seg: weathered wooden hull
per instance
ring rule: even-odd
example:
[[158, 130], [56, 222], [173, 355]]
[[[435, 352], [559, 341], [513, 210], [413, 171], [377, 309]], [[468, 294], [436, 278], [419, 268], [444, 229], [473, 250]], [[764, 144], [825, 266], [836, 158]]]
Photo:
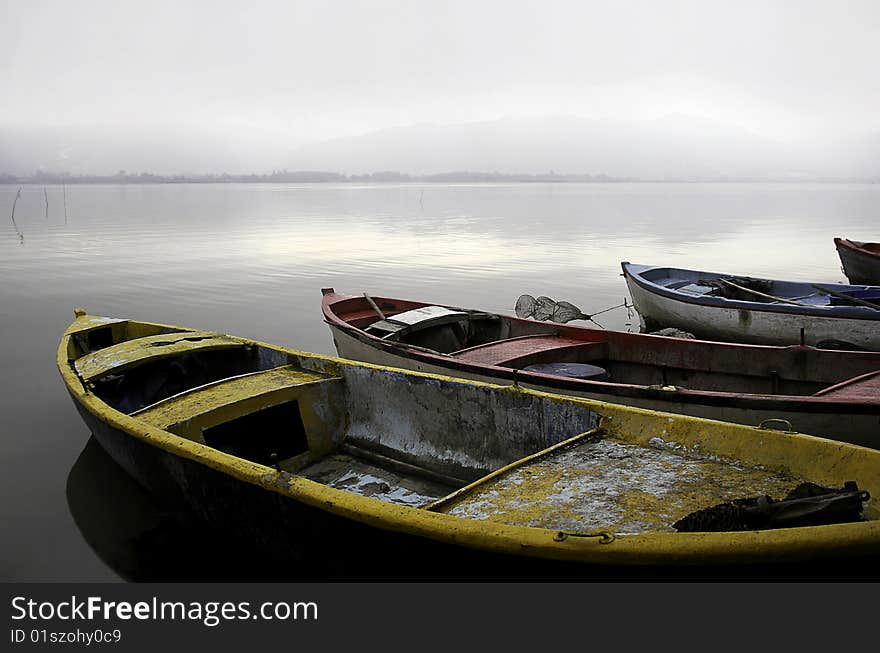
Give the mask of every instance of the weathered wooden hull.
[[624, 264], [624, 275], [635, 308], [639, 314], [643, 330], [671, 327], [685, 330], [700, 338], [769, 345], [788, 345], [802, 342], [809, 345], [831, 342], [847, 343], [861, 349], [880, 350], [880, 310], [856, 307], [848, 312], [854, 316], [823, 314], [820, 309], [804, 309], [784, 304], [773, 305], [744, 301], [729, 300], [709, 305], [700, 298], [693, 298], [680, 293], [664, 291], [645, 282], [629, 272], [628, 264]]
[[[769, 420], [785, 420], [795, 431], [880, 449], [880, 409], [876, 408], [848, 406], [842, 403], [830, 406], [789, 397], [785, 400], [767, 396], [751, 399], [744, 396], [733, 396], [726, 398], [699, 396], [680, 390], [660, 390], [622, 395], [610, 384], [558, 380], [545, 383], [535, 382], [529, 375], [519, 374], [517, 382], [522, 386], [544, 392], [562, 394], [647, 409], [754, 426]], [[417, 357], [380, 349], [370, 342], [366, 342], [331, 324], [334, 344], [340, 357], [386, 366], [433, 374], [448, 375], [494, 384], [513, 384], [513, 375], [503, 370], [486, 369], [482, 371], [458, 367], [453, 369], [442, 361], [431, 362], [425, 357]]]
[[[362, 315], [356, 296], [325, 294], [322, 308], [337, 351], [344, 358], [400, 368], [510, 385], [515, 380], [524, 387], [628, 405], [750, 425], [756, 425], [767, 419], [787, 420], [795, 430], [871, 447], [880, 447], [880, 397], [872, 395], [845, 398], [800, 393], [772, 393], [768, 383], [764, 390], [748, 392], [742, 383], [736, 391], [724, 390], [725, 379], [714, 381], [714, 390], [700, 390], [694, 378], [670, 386], [659, 378], [641, 385], [618, 380], [596, 381], [535, 374], [504, 364], [480, 364], [454, 354], [446, 355], [375, 337], [352, 323], [362, 319], [349, 317]], [[525, 329], [535, 325], [587, 342], [605, 338], [620, 350], [627, 350], [630, 359], [646, 361], [668, 361], [670, 366], [693, 366], [719, 375], [725, 369], [742, 372], [751, 367], [754, 374], [766, 374], [774, 370], [798, 374], [806, 378], [828, 373], [828, 368], [836, 368], [839, 378], [823, 381], [830, 386], [844, 379], [880, 370], [880, 354], [869, 352], [838, 352], [799, 347], [779, 348], [704, 342], [597, 330], [568, 325], [550, 325], [500, 316], [502, 320], [518, 323], [513, 328]], [[381, 298], [382, 302], [405, 309], [417, 303]], [[569, 348], [566, 360], [577, 360]]]
[[[410, 541], [473, 549], [480, 552], [603, 565], [694, 565], [789, 561], [857, 555], [872, 556], [880, 550], [880, 510], [866, 497], [865, 521], [769, 530], [714, 533], [649, 532], [634, 534], [562, 532], [551, 528], [463, 518], [438, 510], [392, 503], [317, 482], [298, 472], [255, 462], [205, 444], [204, 437], [188, 430], [197, 421], [210, 430], [240, 417], [250, 417], [275, 404], [249, 393], [265, 375], [281, 375], [278, 366], [293, 361], [310, 380], [293, 383], [307, 430], [308, 449], [288, 460], [307, 463], [311, 456], [326, 457], [321, 447], [337, 435], [324, 432], [328, 423], [356, 443], [377, 438], [401, 454], [418, 450], [424, 460], [446, 460], [461, 468], [475, 452], [493, 468], [520, 455], [521, 446], [533, 451], [555, 441], [546, 451], [556, 450], [568, 432], [587, 434], [595, 430], [646, 449], [660, 436], [670, 447], [692, 451], [705, 460], [745, 462], [757, 469], [779, 470], [833, 487], [851, 479], [872, 496], [880, 491], [880, 452], [822, 439], [633, 409], [620, 406], [353, 363], [222, 336], [145, 329], [143, 323], [125, 326], [144, 347], [126, 341], [109, 347], [89, 338], [91, 353], [79, 354], [72, 338], [84, 332], [73, 326], [59, 348], [57, 366], [81, 416], [108, 453], [141, 484], [214, 524], [233, 531], [283, 558], [294, 551], [287, 542], [306, 533], [320, 543], [322, 534], [333, 537], [317, 514], [351, 529], [343, 544], [368, 553], [373, 535], [385, 546], [406, 548]], [[201, 384], [127, 413], [112, 407], [102, 397], [118, 402], [113, 386], [98, 386], [99, 379], [146, 379], [143, 367], [209, 350], [215, 353], [237, 341], [253, 362], [271, 364], [271, 368]], [[476, 439], [477, 451], [470, 444], [450, 457], [450, 449], [462, 438]], [[411, 429], [434, 427], [427, 441]], [[96, 321], [85, 316], [76, 324], [93, 327]], [[172, 417], [174, 432], [158, 427]], [[334, 389], [330, 395], [312, 392], [317, 387]], [[128, 357], [137, 350], [143, 354], [137, 362]], [[114, 352], [127, 354], [124, 360], [112, 356]], [[229, 412], [234, 400], [240, 410]]]
[[880, 243], [866, 243], [839, 238], [835, 238], [834, 242], [845, 274], [850, 282], [854, 284], [861, 284], [880, 285]]
[[877, 323], [871, 321], [840, 318], [827, 318], [761, 311], [752, 308], [742, 309], [708, 306], [660, 296], [630, 282], [628, 286], [635, 307], [640, 316], [642, 328], [648, 330], [672, 326], [689, 332], [700, 338], [773, 345], [787, 345], [799, 342], [802, 328], [805, 344], [815, 345], [824, 341], [845, 341], [863, 348], [875, 350], [880, 349], [880, 336]]
[[[834, 525], [809, 528], [810, 533], [797, 533], [797, 529], [744, 533], [673, 534], [680, 542], [656, 542], [654, 536], [618, 537], [609, 544], [577, 538], [554, 542], [552, 532], [543, 540], [502, 532], [488, 523], [485, 532], [473, 532], [445, 522], [428, 528], [403, 514], [390, 516], [347, 504], [336, 496], [296, 497], [282, 487], [269, 487], [257, 477], [241, 478], [211, 461], [201, 460], [150, 442], [109, 424], [85, 410], [73, 398], [88, 428], [111, 458], [148, 491], [218, 530], [249, 544], [278, 563], [308, 565], [310, 557], [344, 559], [357, 555], [356, 572], [375, 578], [403, 577], [454, 578], [464, 573], [521, 577], [531, 574], [562, 573], [567, 568], [575, 577], [583, 564], [595, 566], [600, 576], [603, 569], [617, 569], [657, 567], [667, 569], [714, 566], [726, 570], [753, 564], [774, 565], [857, 559], [873, 564], [880, 553], [880, 523]], [[279, 568], [279, 578], [297, 576], [296, 568]], [[218, 567], [217, 580], [227, 578], [227, 570]]]

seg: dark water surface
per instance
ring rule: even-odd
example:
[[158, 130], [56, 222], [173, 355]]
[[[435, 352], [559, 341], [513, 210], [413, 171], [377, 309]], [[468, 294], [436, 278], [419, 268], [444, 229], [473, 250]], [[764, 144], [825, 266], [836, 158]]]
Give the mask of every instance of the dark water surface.
[[[2, 550], [0, 580], [67, 581], [245, 577], [272, 578], [279, 572], [236, 545], [217, 546], [218, 538], [146, 497], [95, 445], [65, 392], [54, 364], [57, 343], [78, 305], [93, 313], [220, 331], [310, 351], [336, 353], [320, 314], [320, 288], [411, 298], [512, 313], [516, 298], [524, 293], [568, 300], [589, 314], [622, 302], [627, 292], [618, 266], [621, 260], [808, 281], [845, 282], [832, 241], [834, 235], [869, 241], [880, 239], [880, 185], [808, 184], [571, 184], [231, 185], [118, 185], [23, 187], [12, 222], [11, 211], [18, 186], [0, 186], [0, 210], [7, 225], [0, 233], [0, 323], [4, 376], [2, 391]], [[287, 578], [402, 577], [404, 570], [367, 568], [354, 559], [325, 559], [284, 573]], [[514, 566], [497, 572], [501, 577], [565, 576], [572, 571]], [[607, 328], [633, 329], [637, 319], [619, 308], [597, 318]], [[462, 575], [486, 576], [488, 567], [462, 560]], [[836, 575], [838, 570], [799, 570], [806, 575]]]

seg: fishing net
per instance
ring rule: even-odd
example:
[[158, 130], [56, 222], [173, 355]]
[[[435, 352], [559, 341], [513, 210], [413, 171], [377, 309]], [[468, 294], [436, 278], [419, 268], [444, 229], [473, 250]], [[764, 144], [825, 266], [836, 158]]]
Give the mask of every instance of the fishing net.
[[545, 296], [534, 297], [526, 294], [519, 297], [515, 306], [516, 316], [522, 318], [529, 318], [541, 321], [551, 321], [559, 323], [566, 323], [575, 319], [589, 320], [590, 316], [583, 313], [579, 308], [568, 302], [564, 301], [557, 302], [550, 298]]
[[519, 297], [515, 305], [515, 313], [518, 318], [530, 318], [534, 317], [536, 307], [537, 303], [535, 297], [525, 294]]

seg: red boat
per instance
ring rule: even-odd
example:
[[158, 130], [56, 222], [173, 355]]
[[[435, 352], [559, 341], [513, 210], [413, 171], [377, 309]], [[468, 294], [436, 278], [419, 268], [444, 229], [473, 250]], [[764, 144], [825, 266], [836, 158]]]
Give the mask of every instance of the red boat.
[[347, 295], [323, 288], [322, 310], [340, 357], [400, 368], [504, 384], [516, 384], [550, 392], [580, 396], [622, 404], [758, 426], [795, 430], [880, 449], [880, 352], [829, 350], [800, 345], [782, 347], [715, 342], [590, 328], [394, 298]]
[[852, 284], [880, 285], [880, 243], [855, 241], [842, 238], [834, 238], [834, 242], [839, 255], [844, 273]]

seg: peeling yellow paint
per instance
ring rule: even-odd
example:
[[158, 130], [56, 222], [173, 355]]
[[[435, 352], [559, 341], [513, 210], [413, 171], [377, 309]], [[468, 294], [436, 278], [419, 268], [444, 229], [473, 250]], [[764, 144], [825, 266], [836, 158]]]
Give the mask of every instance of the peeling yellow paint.
[[96, 351], [86, 355], [76, 361], [76, 368], [82, 378], [87, 381], [96, 379], [107, 374], [120, 371], [147, 359], [155, 360], [205, 348], [218, 349], [243, 346], [245, 343], [238, 339], [206, 331], [190, 331], [170, 334], [159, 334], [122, 342]]
[[254, 410], [292, 399], [302, 392], [304, 385], [326, 381], [334, 377], [285, 366], [245, 375], [201, 388], [167, 399], [133, 414], [151, 425], [164, 429], [186, 422], [201, 428], [206, 428]]
[[580, 532], [600, 529], [620, 534], [673, 531], [672, 524], [691, 512], [731, 500], [765, 495], [780, 499], [804, 479], [763, 469], [656, 445], [652, 446], [634, 445], [618, 440], [607, 439], [567, 449], [551, 457], [543, 457], [528, 466], [513, 469], [445, 509], [450, 514], [511, 524]]

